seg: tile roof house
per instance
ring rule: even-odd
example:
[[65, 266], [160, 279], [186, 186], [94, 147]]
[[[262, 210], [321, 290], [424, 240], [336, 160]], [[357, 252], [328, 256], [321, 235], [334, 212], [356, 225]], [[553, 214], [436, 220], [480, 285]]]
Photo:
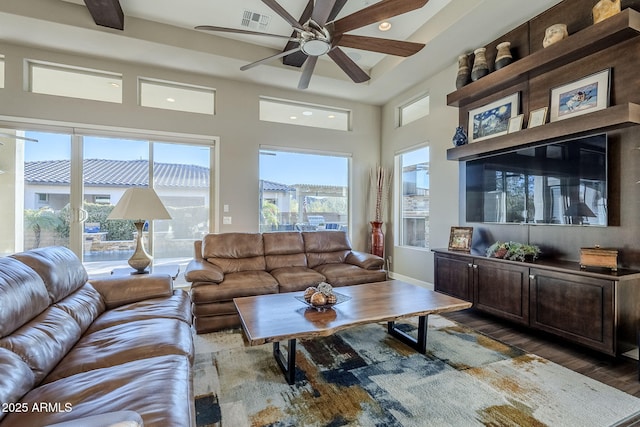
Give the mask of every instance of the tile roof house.
[[[83, 163], [84, 175], [84, 200], [95, 203], [115, 204], [129, 186], [149, 186], [149, 175], [148, 160], [121, 160], [85, 159]], [[43, 161], [25, 162], [25, 209], [36, 209], [46, 206], [56, 209], [61, 209], [69, 202], [70, 164], [68, 160]], [[209, 169], [202, 166], [165, 163], [156, 163], [155, 187], [164, 199], [174, 206], [184, 206], [195, 202], [198, 206], [208, 203]]]

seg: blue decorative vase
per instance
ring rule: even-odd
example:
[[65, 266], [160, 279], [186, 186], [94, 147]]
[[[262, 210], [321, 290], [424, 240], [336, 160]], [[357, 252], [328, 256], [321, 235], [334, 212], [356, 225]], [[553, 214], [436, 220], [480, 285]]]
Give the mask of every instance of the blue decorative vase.
[[458, 126], [453, 137], [453, 142], [454, 146], [459, 146], [467, 144], [468, 140], [466, 133], [463, 127], [462, 126]]

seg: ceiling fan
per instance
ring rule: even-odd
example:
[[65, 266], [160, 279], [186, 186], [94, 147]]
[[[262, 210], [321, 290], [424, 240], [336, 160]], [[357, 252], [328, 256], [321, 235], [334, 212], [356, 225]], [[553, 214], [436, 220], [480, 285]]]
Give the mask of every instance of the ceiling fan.
[[356, 64], [340, 47], [347, 47], [406, 57], [413, 55], [423, 48], [425, 44], [374, 37], [345, 34], [350, 31], [423, 7], [429, 0], [383, 0], [340, 19], [333, 20], [345, 4], [347, 0], [314, 0], [310, 0], [300, 20], [297, 20], [290, 14], [275, 0], [262, 0], [267, 6], [284, 19], [293, 27], [292, 36], [285, 36], [254, 31], [206, 25], [196, 26], [194, 29], [274, 37], [288, 40], [287, 47], [281, 52], [240, 67], [243, 71], [281, 57], [291, 57], [289, 65], [304, 66], [298, 85], [299, 89], [307, 89], [318, 58], [326, 54], [356, 83], [364, 82], [370, 79], [369, 75]]

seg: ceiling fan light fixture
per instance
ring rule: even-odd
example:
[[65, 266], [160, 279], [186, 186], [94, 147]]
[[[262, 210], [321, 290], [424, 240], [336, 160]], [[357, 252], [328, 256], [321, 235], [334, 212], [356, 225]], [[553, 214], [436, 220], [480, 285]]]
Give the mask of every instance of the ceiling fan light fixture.
[[391, 23], [387, 21], [383, 21], [378, 25], [378, 29], [383, 32], [385, 32], [391, 29]]
[[317, 39], [312, 39], [310, 40], [306, 40], [301, 43], [301, 48], [303, 52], [309, 56], [320, 56], [325, 54], [329, 52], [331, 48], [331, 44], [326, 41]]

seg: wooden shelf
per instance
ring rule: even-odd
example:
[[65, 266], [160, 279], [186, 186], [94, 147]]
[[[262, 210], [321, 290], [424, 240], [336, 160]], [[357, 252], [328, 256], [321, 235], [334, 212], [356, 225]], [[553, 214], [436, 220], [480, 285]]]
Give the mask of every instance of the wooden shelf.
[[627, 8], [621, 12], [597, 24], [592, 25], [546, 48], [542, 49], [516, 61], [509, 65], [465, 86], [458, 90], [447, 95], [447, 102], [448, 106], [463, 107], [484, 97], [536, 76], [553, 70], [579, 59], [640, 35], [640, 12]]
[[640, 105], [632, 103], [614, 106], [595, 112], [559, 121], [497, 137], [448, 149], [447, 154], [447, 160], [469, 160], [490, 154], [510, 151], [532, 145], [537, 145], [564, 139], [568, 139], [601, 132], [606, 132], [630, 126], [640, 125]]

